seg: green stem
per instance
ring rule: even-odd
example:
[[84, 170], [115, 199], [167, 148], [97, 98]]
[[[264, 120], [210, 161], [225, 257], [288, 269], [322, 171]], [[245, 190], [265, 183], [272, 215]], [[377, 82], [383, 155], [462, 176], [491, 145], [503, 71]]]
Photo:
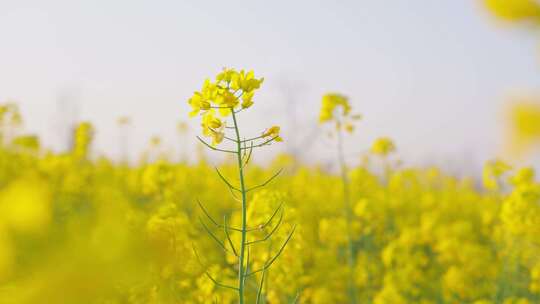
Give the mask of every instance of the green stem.
[[346, 230], [348, 246], [347, 255], [347, 260], [349, 268], [348, 289], [349, 295], [352, 303], [357, 304], [355, 282], [354, 278], [355, 258], [355, 250], [352, 238], [351, 226], [352, 216], [350, 197], [349, 180], [347, 174], [347, 168], [344, 156], [343, 141], [341, 129], [337, 129], [338, 153], [338, 157], [343, 187], [344, 203], [344, 210], [346, 221]]
[[243, 169], [242, 156], [242, 152], [241, 139], [237, 121], [235, 112], [233, 108], [231, 108], [231, 112], [234, 124], [237, 142], [237, 150], [236, 152], [239, 170], [240, 188], [242, 199], [242, 215], [241, 238], [240, 250], [239, 257], [238, 280], [238, 287], [239, 303], [244, 304], [244, 293], [245, 275], [244, 264], [246, 245], [247, 219], [247, 203], [246, 194], [247, 192], [245, 186]]

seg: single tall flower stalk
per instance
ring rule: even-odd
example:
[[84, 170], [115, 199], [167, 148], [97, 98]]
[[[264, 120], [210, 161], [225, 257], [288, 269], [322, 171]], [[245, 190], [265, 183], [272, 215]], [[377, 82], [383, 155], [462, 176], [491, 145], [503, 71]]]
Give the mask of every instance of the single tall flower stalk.
[[[208, 220], [217, 228], [224, 231], [224, 240], [217, 236], [208, 226], [202, 218], [200, 220], [203, 227], [213, 240], [228, 254], [234, 255], [238, 261], [237, 286], [227, 285], [217, 281], [209, 272], [205, 272], [208, 277], [216, 286], [233, 290], [238, 293], [238, 302], [242, 304], [246, 302], [246, 280], [256, 274], [260, 274], [260, 281], [256, 284], [256, 303], [260, 303], [263, 296], [263, 288], [267, 270], [279, 257], [290, 240], [295, 230], [294, 226], [277, 252], [269, 257], [260, 269], [253, 270], [250, 266], [250, 247], [269, 240], [281, 225], [284, 213], [282, 205], [277, 208], [265, 223], [252, 227], [248, 225], [247, 213], [248, 193], [265, 186], [278, 176], [281, 170], [259, 185], [251, 187], [246, 187], [245, 172], [246, 166], [251, 158], [254, 149], [269, 145], [275, 142], [282, 142], [279, 126], [273, 126], [264, 131], [258, 136], [242, 140], [238, 119], [239, 113], [247, 109], [253, 105], [253, 95], [263, 82], [263, 78], [257, 79], [252, 71], [248, 72], [242, 71], [238, 72], [232, 69], [224, 69], [216, 78], [215, 82], [206, 80], [201, 91], [195, 92], [189, 103], [193, 110], [190, 115], [195, 116], [202, 112], [202, 122], [203, 134], [213, 140], [210, 144], [198, 136], [199, 141], [212, 150], [235, 155], [238, 169], [239, 185], [235, 186], [216, 167], [216, 172], [229, 189], [231, 194], [241, 205], [241, 226], [237, 228], [230, 226], [226, 214], [221, 223], [213, 219], [200, 201], [199, 206]], [[272, 224], [278, 213], [280, 213], [279, 220], [266, 236], [259, 239], [249, 240], [249, 232], [262, 231]], [[241, 233], [241, 239], [239, 244], [234, 244], [230, 236], [232, 232]], [[232, 149], [216, 147], [224, 141], [234, 144]], [[228, 126], [223, 118], [232, 117], [232, 126]], [[229, 129], [234, 133], [231, 138], [226, 134]], [[217, 111], [221, 117], [217, 116]]]
[[333, 93], [323, 96], [322, 102], [322, 106], [319, 119], [320, 123], [334, 122], [335, 126], [335, 131], [337, 139], [337, 155], [339, 167], [339, 173], [342, 181], [343, 197], [343, 209], [346, 227], [347, 251], [346, 258], [349, 269], [348, 276], [348, 292], [351, 303], [357, 303], [357, 292], [354, 277], [354, 271], [356, 264], [356, 250], [352, 234], [352, 210], [349, 185], [348, 170], [344, 154], [343, 141], [344, 131], [351, 133], [354, 131], [354, 121], [361, 119], [360, 115], [351, 114], [351, 107], [346, 96], [338, 94]]

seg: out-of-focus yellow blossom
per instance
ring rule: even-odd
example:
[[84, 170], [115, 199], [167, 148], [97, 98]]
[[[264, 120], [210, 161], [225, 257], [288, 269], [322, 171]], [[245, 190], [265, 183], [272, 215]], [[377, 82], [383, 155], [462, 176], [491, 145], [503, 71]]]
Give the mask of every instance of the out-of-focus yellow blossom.
[[178, 133], [183, 134], [188, 132], [189, 128], [188, 124], [186, 122], [182, 121], [179, 121], [177, 125], [177, 129]]
[[7, 102], [9, 103], [1, 104], [0, 107], [0, 124], [6, 125], [17, 126], [21, 125], [22, 123], [22, 117], [20, 113], [19, 108], [17, 104], [12, 102]]
[[507, 20], [511, 21], [515, 21], [530, 20], [536, 22], [540, 22], [540, 5], [537, 1], [533, 0], [484, 0], [487, 7], [492, 13], [501, 18]]
[[6, 144], [13, 140], [13, 137], [17, 135], [22, 125], [22, 118], [17, 104], [13, 102], [7, 102], [9, 103], [0, 104], [0, 144]]
[[512, 169], [510, 165], [503, 161], [499, 159], [494, 159], [496, 160], [488, 161], [484, 166], [482, 175], [483, 181], [484, 186], [488, 189], [495, 190], [499, 188], [500, 184], [500, 177], [507, 172]]
[[7, 186], [0, 194], [0, 222], [3, 222], [9, 228], [19, 232], [30, 233], [42, 233], [47, 229], [52, 219], [51, 200], [51, 194], [46, 184], [36, 178], [26, 178], [14, 181]]
[[479, 300], [477, 300], [472, 303], [474, 304], [493, 304], [493, 302], [489, 300], [483, 299]]
[[509, 180], [512, 185], [516, 186], [525, 185], [529, 185], [534, 182], [535, 175], [535, 171], [534, 168], [528, 167], [524, 167], [526, 168], [521, 168], [512, 176], [511, 176]]
[[33, 151], [35, 152], [39, 150], [40, 146], [39, 139], [37, 136], [33, 135], [26, 135], [22, 136], [19, 136], [13, 139], [12, 143], [16, 146], [25, 149], [29, 151]]
[[0, 225], [0, 249], [1, 247], [0, 254], [0, 284], [4, 283], [9, 276], [13, 273], [15, 258], [14, 248], [11, 240], [9, 236], [6, 228]]
[[529, 285], [529, 288], [531, 292], [536, 293], [540, 293], [540, 264], [536, 264], [531, 270], [530, 273], [531, 281]]
[[383, 289], [376, 295], [374, 300], [374, 304], [386, 304], [390, 303], [403, 304], [407, 304], [408, 302], [396, 289], [392, 284], [385, 284]]
[[[346, 116], [350, 114], [351, 108], [347, 97], [343, 95], [335, 93], [330, 93], [323, 96], [322, 101], [322, 105], [319, 117], [319, 122], [327, 122], [332, 120], [336, 118], [335, 115], [338, 114], [341, 116]], [[336, 111], [340, 111], [340, 113], [336, 113]]]
[[155, 135], [150, 138], [150, 146], [154, 147], [158, 147], [161, 144], [162, 140], [160, 136]]
[[82, 122], [76, 127], [72, 151], [74, 156], [79, 159], [86, 158], [89, 152], [90, 146], [92, 142], [94, 134], [94, 129], [91, 123], [87, 122]]
[[373, 142], [373, 143], [371, 147], [371, 152], [378, 155], [385, 156], [395, 151], [397, 149], [396, 148], [393, 142], [390, 138], [386, 137], [382, 137], [377, 139]]
[[117, 119], [117, 124], [121, 126], [129, 125], [131, 122], [131, 118], [127, 116], [122, 116]]
[[319, 115], [319, 122], [321, 123], [334, 122], [336, 126], [337, 130], [344, 130], [348, 132], [348, 133], [352, 133], [355, 129], [354, 122], [361, 119], [361, 115], [357, 114], [352, 114], [351, 111], [352, 110], [347, 96], [335, 93], [330, 93], [323, 96], [321, 109]]
[[504, 300], [503, 304], [533, 304], [526, 298], [521, 298], [513, 297]]
[[510, 110], [510, 121], [511, 125], [510, 132], [512, 147], [519, 151], [527, 150], [534, 145], [540, 144], [540, 103], [530, 101], [528, 102], [521, 102], [514, 105]]

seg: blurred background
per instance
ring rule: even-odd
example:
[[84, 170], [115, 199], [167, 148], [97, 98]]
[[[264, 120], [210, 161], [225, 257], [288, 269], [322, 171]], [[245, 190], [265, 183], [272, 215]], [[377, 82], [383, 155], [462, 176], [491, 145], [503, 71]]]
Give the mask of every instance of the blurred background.
[[[395, 304], [416, 303], [521, 304], [540, 303], [540, 184], [534, 169], [540, 169], [540, 0], [366, 1], [117, 1], [0, 0], [0, 304], [64, 303], [97, 304], [236, 303], [237, 295], [221, 285], [246, 286], [247, 304], [262, 294], [264, 303], [354, 303]], [[188, 120], [188, 98], [223, 67], [254, 70], [256, 77], [266, 77], [248, 113], [238, 113], [242, 135], [256, 140], [280, 133], [273, 125], [280, 125], [284, 142], [254, 153], [254, 162], [267, 166], [245, 165], [252, 153], [228, 163], [198, 143], [201, 119]], [[356, 112], [364, 117], [343, 140], [336, 121], [347, 131]], [[248, 246], [246, 261], [235, 258], [235, 244]], [[206, 112], [206, 132], [223, 126]], [[244, 264], [250, 278], [243, 281], [237, 267]], [[243, 98], [251, 92], [242, 87]], [[211, 140], [220, 140], [218, 131]]]
[[[448, 1], [201, 1], [133, 1], [1, 0], [0, 5], [0, 100], [19, 103], [27, 131], [39, 134], [45, 146], [60, 150], [68, 148], [72, 125], [77, 121], [90, 120], [96, 126], [95, 151], [116, 158], [126, 153], [134, 161], [155, 135], [160, 135], [162, 148], [173, 155], [190, 155], [198, 128], [196, 120], [188, 122], [186, 101], [204, 79], [226, 67], [251, 69], [266, 79], [250, 117], [243, 122], [258, 130], [274, 122], [282, 126], [285, 144], [270, 150], [271, 155], [284, 150], [310, 162], [331, 162], [334, 151], [326, 145], [316, 126], [321, 96], [330, 90], [348, 95], [355, 110], [363, 114], [365, 118], [348, 144], [348, 161], [354, 162], [377, 136], [388, 136], [394, 139], [403, 159], [412, 164], [437, 165], [457, 173], [478, 173], [484, 160], [507, 154], [505, 139], [506, 108], [513, 98], [537, 94], [540, 83], [538, 40], [528, 27], [508, 27], [492, 15], [481, 1], [460, 0]], [[187, 133], [178, 134], [178, 125], [184, 121], [189, 124]]]

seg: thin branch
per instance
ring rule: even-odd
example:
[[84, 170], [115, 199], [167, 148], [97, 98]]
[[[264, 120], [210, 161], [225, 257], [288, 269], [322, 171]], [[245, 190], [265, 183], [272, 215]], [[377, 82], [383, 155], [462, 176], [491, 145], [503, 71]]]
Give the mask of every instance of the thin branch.
[[266, 273], [266, 269], [264, 270], [263, 270], [261, 278], [258, 289], [257, 293], [256, 304], [259, 304], [260, 302], [261, 297], [263, 288], [263, 285]]
[[[258, 231], [263, 229], [270, 224], [273, 219], [277, 214], [278, 212], [282, 207], [283, 203], [281, 203], [271, 216], [265, 223], [260, 225], [256, 227], [248, 228], [247, 227], [246, 232]], [[206, 216], [217, 228], [224, 229], [225, 225], [220, 224], [212, 218], [206, 209], [200, 201], [201, 200], [197, 199], [198, 204], [201, 209]], [[242, 229], [229, 226], [226, 226], [227, 230], [229, 230], [237, 232], [242, 232]]]
[[253, 141], [258, 139], [263, 138], [262, 134], [261, 136], [259, 136], [243, 140], [240, 142], [248, 142]]
[[[224, 288], [232, 289], [238, 291], [238, 288], [224, 284], [223, 284], [219, 282], [211, 276], [209, 272], [205, 270], [206, 271], [204, 271], [206, 275], [216, 286]], [[206, 268], [202, 262], [198, 253], [195, 248], [194, 244], [192, 245], [195, 256], [202, 268]]]
[[225, 136], [224, 135], [224, 139], [226, 139], [236, 143], [237, 141], [238, 140]]
[[245, 283], [245, 281], [247, 277], [247, 274], [249, 271], [250, 253], [250, 251], [251, 251], [249, 246], [247, 246], [247, 252], [246, 267], [244, 271], [244, 277], [243, 275], [244, 281], [244, 285]]
[[219, 224], [212, 218], [202, 204], [198, 198], [197, 200], [198, 204], [201, 209], [205, 215], [209, 218], [212, 223], [218, 227], [221, 228]]
[[229, 252], [229, 251], [225, 246], [222, 241], [219, 240], [210, 230], [206, 225], [203, 220], [199, 217], [199, 219], [202, 225], [206, 231], [222, 248], [225, 252]]
[[265, 186], [278, 176], [283, 170], [284, 169], [281, 169], [271, 177], [268, 180], [261, 184], [253, 187], [246, 190], [246, 192], [249, 192], [258, 188], [264, 187]]
[[233, 189], [229, 188], [229, 191], [233, 199], [238, 202], [241, 202], [241, 198], [238, 197], [233, 191]]
[[294, 304], [298, 303], [299, 298], [300, 294], [300, 292], [297, 292], [295, 298], [294, 298], [292, 303], [290, 304]]
[[256, 148], [261, 147], [265, 145], [269, 144], [273, 141], [277, 139], [280, 136], [278, 135], [274, 137], [259, 144], [253, 146], [253, 148]]
[[230, 246], [235, 256], [238, 257], [238, 254], [230, 237], [227, 226], [227, 218], [228, 217], [224, 216], [224, 223], [223, 228], [226, 236], [228, 240]]
[[250, 245], [266, 241], [267, 240], [277, 231], [281, 224], [283, 219], [284, 211], [282, 211], [278, 222], [271, 231], [271, 232], [267, 234], [264, 238], [253, 241], [247, 242], [247, 245]]
[[295, 231], [296, 227], [296, 225], [294, 225], [289, 235], [286, 240], [281, 247], [278, 252], [278, 253], [274, 256], [275, 257], [265, 264], [268, 265], [265, 267], [270, 267], [281, 254], [288, 243], [292, 237]]
[[236, 187], [233, 186], [221, 173], [217, 167], [215, 167], [215, 169], [220, 178], [226, 183], [228, 187], [239, 192], [243, 192], [241, 190]]
[[283, 205], [283, 201], [273, 213], [269, 219], [263, 224], [257, 227], [257, 230], [261, 230], [263, 229], [271, 223], [273, 219], [277, 214], [280, 209], [281, 209]]
[[281, 254], [289, 241], [292, 237], [295, 231], [296, 227], [296, 225], [295, 225], [289, 234], [287, 238], [280, 248], [275, 256], [267, 261], [263, 267], [255, 271], [253, 271], [247, 274], [249, 276], [253, 275], [257, 273], [265, 270], [269, 268], [276, 260]]
[[214, 147], [208, 143], [198, 136], [197, 135], [197, 139], [206, 146], [211, 149], [217, 151], [229, 153], [236, 153], [235, 151], [229, 150], [221, 149]]
[[211, 276], [208, 272], [209, 271], [205, 271], [206, 276], [213, 282], [216, 286], [224, 288], [231, 289], [238, 291], [238, 288], [231, 286], [223, 284], [219, 282]]
[[[253, 142], [249, 142], [251, 143], [249, 151], [247, 155], [247, 157], [244, 161], [244, 162], [243, 166], [245, 167], [248, 163], [251, 158], [252, 153], [253, 149]], [[247, 149], [246, 151], [248, 151]]]
[[[242, 154], [242, 159], [246, 157], [247, 150], [245, 148]], [[242, 141], [239, 143], [243, 146], [241, 147], [244, 148], [246, 147], [246, 143]]]

